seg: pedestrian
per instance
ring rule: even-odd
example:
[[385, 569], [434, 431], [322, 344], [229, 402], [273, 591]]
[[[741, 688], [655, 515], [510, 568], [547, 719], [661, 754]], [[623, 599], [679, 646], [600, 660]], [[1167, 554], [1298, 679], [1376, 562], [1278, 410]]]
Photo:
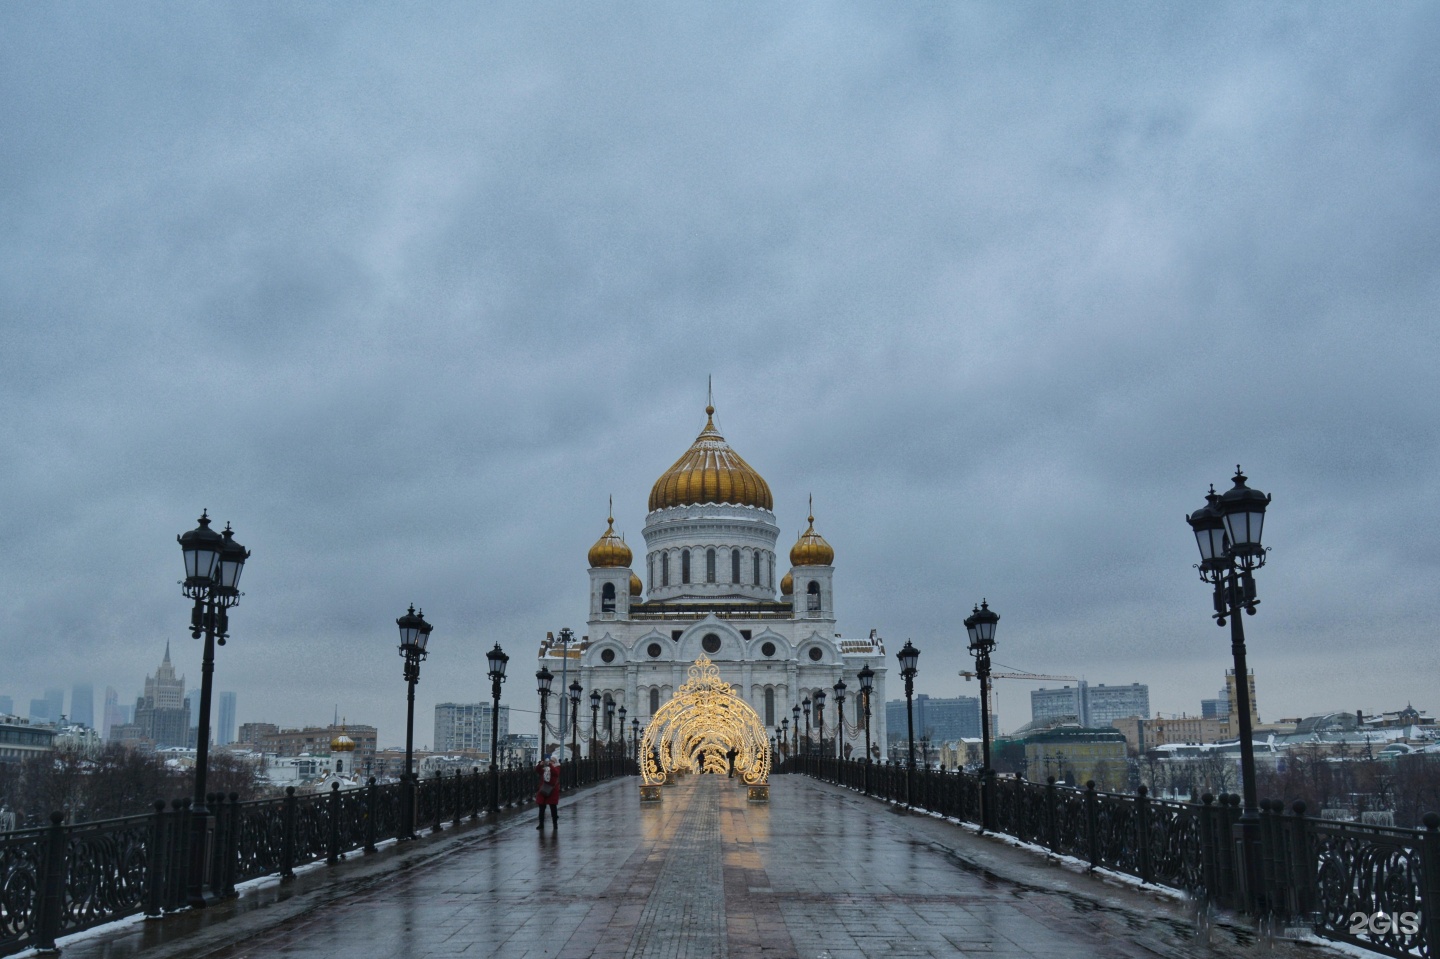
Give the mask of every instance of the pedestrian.
[[560, 795], [560, 784], [561, 768], [553, 753], [536, 764], [537, 790], [535, 798], [538, 806], [539, 815], [537, 830], [543, 831], [545, 820], [545, 809], [549, 807], [553, 826], [558, 832], [558, 803]]
[[738, 755], [738, 751], [732, 747], [727, 752], [728, 770], [728, 774], [727, 778], [733, 779], [735, 768], [735, 763]]

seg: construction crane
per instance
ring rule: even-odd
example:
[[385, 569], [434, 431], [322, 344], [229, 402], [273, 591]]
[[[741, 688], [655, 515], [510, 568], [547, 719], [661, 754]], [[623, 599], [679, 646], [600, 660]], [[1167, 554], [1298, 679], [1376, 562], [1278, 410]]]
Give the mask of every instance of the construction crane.
[[[1046, 681], [1079, 682], [1078, 677], [1059, 675], [1052, 675], [1022, 672], [990, 672], [990, 679], [1011, 679], [1035, 681]], [[990, 688], [991, 701], [990, 706], [990, 716], [998, 718], [999, 708], [998, 689], [992, 684]], [[978, 678], [978, 674], [973, 671], [962, 671], [958, 674], [968, 681]]]

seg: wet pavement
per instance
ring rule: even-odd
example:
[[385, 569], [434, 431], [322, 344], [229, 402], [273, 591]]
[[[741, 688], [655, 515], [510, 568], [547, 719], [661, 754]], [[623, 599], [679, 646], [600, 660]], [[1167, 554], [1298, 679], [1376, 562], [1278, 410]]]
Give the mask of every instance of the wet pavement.
[[236, 959], [276, 956], [376, 959], [463, 956], [521, 959], [757, 957], [852, 959], [907, 956], [1102, 957], [1332, 956], [1329, 949], [1288, 942], [1256, 943], [1245, 928], [1218, 923], [1198, 938], [1192, 910], [1165, 894], [1097, 878], [960, 826], [923, 815], [896, 814], [878, 801], [797, 776], [775, 777], [769, 804], [750, 804], [739, 781], [701, 775], [666, 788], [663, 803], [640, 806], [637, 779], [613, 781], [564, 798], [559, 829], [537, 833], [529, 813], [459, 830], [304, 875], [293, 884], [260, 888], [206, 913], [141, 924], [62, 946], [67, 959]]

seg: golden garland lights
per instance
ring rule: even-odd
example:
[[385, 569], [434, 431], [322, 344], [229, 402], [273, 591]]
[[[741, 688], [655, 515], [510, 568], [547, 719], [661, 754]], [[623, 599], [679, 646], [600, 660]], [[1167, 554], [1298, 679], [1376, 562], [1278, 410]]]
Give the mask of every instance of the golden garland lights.
[[721, 679], [718, 668], [704, 654], [688, 668], [688, 678], [672, 698], [657, 711], [647, 727], [640, 749], [640, 763], [644, 786], [658, 786], [664, 783], [668, 772], [701, 772], [727, 773], [730, 750], [736, 751], [735, 770], [748, 786], [767, 784], [772, 761], [767, 731], [756, 712]]

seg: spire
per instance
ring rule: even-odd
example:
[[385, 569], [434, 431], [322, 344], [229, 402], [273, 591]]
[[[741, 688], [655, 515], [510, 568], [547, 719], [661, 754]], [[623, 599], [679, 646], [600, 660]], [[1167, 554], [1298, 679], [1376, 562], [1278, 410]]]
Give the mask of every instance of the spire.
[[171, 662], [170, 651], [170, 643], [167, 639], [165, 653], [161, 664], [168, 664]]

